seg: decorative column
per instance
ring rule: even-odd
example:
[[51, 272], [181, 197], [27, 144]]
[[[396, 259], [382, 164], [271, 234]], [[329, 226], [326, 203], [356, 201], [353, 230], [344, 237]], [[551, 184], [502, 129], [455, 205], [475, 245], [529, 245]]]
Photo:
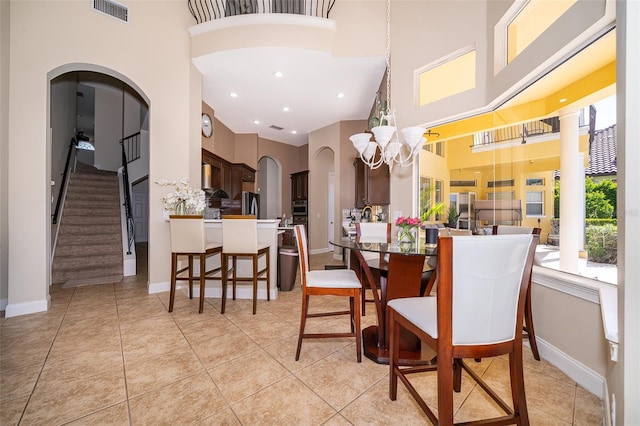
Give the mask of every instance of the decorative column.
[[560, 208], [560, 257], [559, 262], [560, 270], [577, 274], [579, 270], [579, 253], [583, 231], [583, 225], [584, 197], [580, 198], [584, 192], [584, 188], [580, 188], [580, 182], [584, 182], [584, 176], [580, 177], [580, 168], [579, 162], [583, 157], [579, 155], [579, 111], [564, 111], [560, 112]]

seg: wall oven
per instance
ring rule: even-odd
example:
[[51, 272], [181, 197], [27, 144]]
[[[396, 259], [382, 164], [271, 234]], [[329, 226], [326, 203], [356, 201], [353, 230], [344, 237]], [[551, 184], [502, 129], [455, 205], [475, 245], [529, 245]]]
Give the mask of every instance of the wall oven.
[[292, 203], [292, 215], [294, 216], [294, 220], [296, 216], [306, 216], [308, 215], [307, 204], [307, 200], [294, 200]]

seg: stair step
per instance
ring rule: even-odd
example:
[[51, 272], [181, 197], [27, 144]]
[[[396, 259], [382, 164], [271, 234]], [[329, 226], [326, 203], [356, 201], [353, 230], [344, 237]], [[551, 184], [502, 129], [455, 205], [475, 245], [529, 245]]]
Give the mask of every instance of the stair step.
[[61, 222], [62, 225], [82, 225], [91, 226], [112, 225], [116, 225], [120, 228], [120, 216], [118, 211], [117, 217], [115, 214], [105, 215], [101, 214], [93, 215], [84, 215], [70, 214], [65, 216]]
[[122, 263], [120, 262], [119, 266], [113, 265], [100, 266], [92, 265], [88, 267], [74, 267], [73, 269], [56, 271], [52, 272], [52, 283], [59, 283], [71, 280], [84, 279], [88, 279], [107, 276], [122, 275]]
[[72, 187], [70, 186], [67, 191], [67, 197], [72, 196], [83, 197], [97, 197], [109, 199], [113, 198], [115, 199], [119, 199], [119, 189], [94, 187]]
[[57, 264], [55, 265], [54, 270], [59, 271], [67, 269], [72, 269], [76, 270], [89, 269], [96, 267], [118, 267], [122, 268], [122, 256], [119, 254], [111, 254], [109, 255], [83, 256], [59, 256], [57, 260]]
[[81, 200], [68, 200], [65, 204], [65, 209], [68, 207], [73, 207], [84, 208], [91, 207], [97, 210], [104, 209], [108, 210], [113, 209], [120, 211], [120, 205], [119, 200], [111, 200], [111, 201], [103, 199], [83, 199]]
[[93, 233], [77, 234], [63, 233], [59, 234], [57, 243], [59, 247], [67, 244], [78, 245], [82, 244], [86, 245], [90, 245], [98, 241], [97, 244], [116, 244], [120, 247], [122, 243], [120, 229], [117, 233], [107, 234], [99, 234]]
[[56, 248], [55, 256], [62, 258], [67, 257], [90, 256], [116, 255], [121, 257], [122, 247], [111, 244], [95, 244], [91, 245], [83, 244], [65, 244]]
[[74, 217], [74, 222], [77, 216], [92, 216], [99, 217], [103, 220], [107, 220], [107, 218], [115, 218], [119, 223], [120, 217], [120, 210], [119, 205], [115, 207], [100, 209], [96, 209], [94, 204], [86, 205], [77, 205], [65, 206], [64, 211], [65, 217]]

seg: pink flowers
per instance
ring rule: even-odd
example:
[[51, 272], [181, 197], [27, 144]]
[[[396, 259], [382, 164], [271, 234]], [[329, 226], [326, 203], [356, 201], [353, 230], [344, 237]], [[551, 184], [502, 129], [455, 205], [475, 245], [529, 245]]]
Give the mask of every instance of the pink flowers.
[[418, 227], [422, 224], [420, 218], [416, 217], [406, 217], [400, 216], [396, 221], [395, 225], [406, 229], [407, 228], [411, 228]]

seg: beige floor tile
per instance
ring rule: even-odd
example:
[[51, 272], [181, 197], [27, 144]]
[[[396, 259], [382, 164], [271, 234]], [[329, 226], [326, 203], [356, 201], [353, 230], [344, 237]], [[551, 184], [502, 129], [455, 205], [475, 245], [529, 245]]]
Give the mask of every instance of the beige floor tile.
[[18, 398], [0, 402], [0, 424], [4, 426], [11, 426], [18, 425], [22, 414], [25, 407], [29, 398], [27, 395], [22, 397]]
[[104, 426], [120, 426], [118, 425], [126, 426], [130, 425], [128, 404], [127, 402], [123, 402], [110, 407], [106, 408], [97, 412], [78, 419], [67, 424], [69, 426], [80, 426], [84, 425], [89, 426], [97, 425]]
[[23, 416], [22, 424], [39, 425], [61, 424], [95, 412], [102, 409], [126, 400], [124, 373], [122, 369], [118, 372], [104, 372], [104, 374], [88, 376], [77, 373], [71, 377], [66, 373], [63, 378], [53, 373], [48, 375], [43, 372]]
[[322, 426], [349, 426], [353, 424], [350, 422], [339, 413], [338, 413], [322, 424]]
[[302, 370], [296, 372], [296, 376], [312, 390], [338, 411], [354, 400], [388, 373], [388, 366], [377, 364], [364, 357], [361, 363], [356, 362], [355, 345], [349, 346], [322, 359], [316, 363]]
[[335, 410], [293, 376], [288, 377], [237, 403], [232, 405], [232, 409], [236, 413], [242, 424], [251, 425], [263, 424], [268, 425], [319, 425], [326, 421], [336, 414]]
[[355, 425], [422, 425], [429, 424], [426, 416], [421, 410], [409, 393], [403, 387], [399, 385], [397, 399], [396, 401], [390, 401], [388, 393], [388, 378], [383, 378], [370, 388], [363, 394], [340, 411], [341, 415], [350, 422]]
[[168, 352], [163, 352], [159, 354], [153, 354], [147, 357], [138, 359], [134, 361], [125, 360], [128, 393], [130, 398], [146, 393], [173, 382], [203, 371], [204, 369], [197, 357], [189, 347], [186, 347]]
[[228, 407], [222, 396], [211, 379], [207, 374], [203, 373], [187, 377], [130, 400], [131, 424], [136, 425], [166, 425], [193, 424], [217, 413]]
[[221, 314], [219, 317], [186, 323], [180, 325], [180, 329], [188, 341], [192, 344], [223, 336], [228, 333], [237, 332], [239, 328], [222, 315]]
[[211, 368], [230, 361], [255, 351], [259, 349], [259, 346], [243, 333], [238, 330], [225, 335], [212, 338], [211, 339], [192, 344], [192, 348], [200, 360], [206, 368]]
[[123, 334], [122, 339], [122, 348], [126, 363], [140, 363], [152, 356], [190, 350], [189, 344], [178, 328], [173, 324], [165, 331], [161, 331], [150, 333], [131, 333]]
[[582, 426], [601, 425], [604, 414], [600, 399], [586, 390], [578, 386], [576, 390], [576, 396], [574, 414], [574, 418], [573, 420], [575, 425]]
[[236, 324], [240, 329], [259, 345], [263, 345], [282, 340], [298, 334], [299, 327], [284, 320], [269, 312], [265, 312], [259, 315], [244, 318]]
[[241, 424], [234, 412], [229, 408], [227, 408], [195, 424], [201, 426], [232, 426], [241, 425]]
[[237, 402], [282, 379], [291, 373], [263, 350], [258, 350], [251, 353], [228, 362], [209, 369], [209, 374], [226, 399], [231, 404]]
[[350, 343], [346, 339], [335, 339], [331, 338], [323, 339], [305, 339], [302, 344], [299, 360], [295, 362], [295, 356], [298, 337], [294, 336], [284, 340], [264, 347], [264, 349], [290, 371], [294, 372], [302, 369], [333, 353], [339, 351]]
[[0, 401], [4, 401], [30, 395], [34, 388], [39, 375], [42, 369], [42, 363], [37, 363], [14, 369], [15, 370], [0, 371]]

